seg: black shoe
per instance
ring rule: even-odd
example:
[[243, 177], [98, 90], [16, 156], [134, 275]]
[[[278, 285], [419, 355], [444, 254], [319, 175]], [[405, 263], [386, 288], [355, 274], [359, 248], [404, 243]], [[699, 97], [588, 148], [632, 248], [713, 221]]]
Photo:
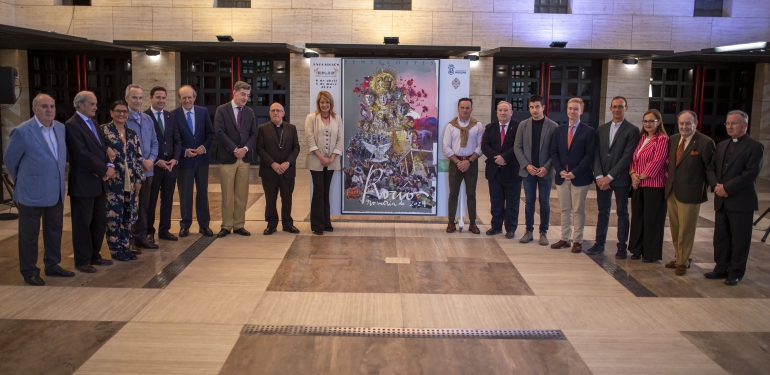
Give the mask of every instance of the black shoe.
[[62, 269], [61, 267], [57, 267], [56, 269], [49, 270], [45, 270], [45, 275], [50, 276], [70, 277], [74, 277], [76, 273], [66, 270]]
[[505, 238], [509, 239], [513, 239], [515, 236], [515, 232], [513, 231], [509, 231], [505, 234]]
[[331, 227], [328, 227], [324, 228], [324, 231], [331, 232], [335, 231], [334, 230], [334, 228], [330, 226]]
[[274, 227], [268, 226], [268, 228], [267, 226], [263, 232], [263, 235], [270, 235], [276, 232], [276, 228]]
[[286, 232], [290, 232], [291, 233], [296, 234], [300, 233], [299, 229], [292, 225], [288, 225], [290, 226], [284, 226], [282, 230]]
[[155, 244], [155, 237], [154, 233], [147, 235], [147, 241], [148, 243]]
[[89, 263], [92, 265], [98, 265], [103, 266], [112, 265], [114, 261], [101, 258], [98, 258], [100, 259], [93, 260]]
[[322, 231], [313, 230], [312, 233], [315, 235], [322, 235], [325, 233]]
[[704, 273], [704, 277], [708, 279], [724, 279], [728, 278], [728, 274], [726, 273], [716, 273], [712, 271], [710, 272], [708, 272]]
[[125, 253], [124, 253], [129, 260], [138, 260], [138, 257], [131, 252], [130, 251]]
[[491, 228], [486, 231], [486, 235], [494, 235], [498, 234], [503, 233], [502, 229], [497, 229]]
[[646, 258], [641, 261], [644, 263], [651, 263], [655, 261], [651, 259], [646, 259]]
[[615, 256], [616, 259], [627, 259], [627, 250], [623, 249], [618, 249]]
[[199, 229], [199, 233], [203, 234], [205, 236], [210, 237], [214, 236], [214, 234], [212, 230], [208, 227], [204, 227], [206, 228], [201, 228]]
[[249, 236], [252, 234], [244, 228], [241, 228], [233, 230], [233, 233], [238, 234], [244, 236]]
[[603, 244], [601, 244], [595, 243], [592, 247], [585, 250], [585, 253], [589, 255], [595, 255], [604, 253], [605, 249]]
[[736, 277], [728, 277], [724, 282], [725, 285], [733, 286], [736, 285], [740, 282], [740, 279]]
[[76, 265], [76, 270], [77, 270], [84, 273], [93, 273], [97, 272], [96, 268], [94, 267], [90, 264], [85, 264], [87, 265], [77, 266]]
[[118, 252], [112, 254], [112, 259], [116, 261], [120, 261], [122, 262], [129, 261], [130, 259], [125, 252]]
[[224, 228], [220, 230], [217, 235], [217, 238], [222, 238], [230, 234], [230, 230]]
[[135, 236], [134, 239], [133, 243], [135, 247], [141, 249], [141, 248], [150, 249], [158, 249], [158, 245], [149, 243], [147, 240], [146, 236]]
[[642, 255], [640, 254], [633, 254], [631, 257], [632, 260], [638, 260], [642, 258]]
[[189, 236], [189, 228], [181, 228], [179, 233], [179, 237], [185, 237]]
[[[178, 241], [178, 238], [172, 234], [168, 232], [164, 232], [166, 233], [160, 233], [158, 236], [159, 239], [171, 241]], [[180, 234], [181, 236], [181, 232], [180, 230]]]
[[33, 286], [44, 286], [45, 282], [37, 275], [33, 276], [24, 278], [25, 283], [26, 283]]

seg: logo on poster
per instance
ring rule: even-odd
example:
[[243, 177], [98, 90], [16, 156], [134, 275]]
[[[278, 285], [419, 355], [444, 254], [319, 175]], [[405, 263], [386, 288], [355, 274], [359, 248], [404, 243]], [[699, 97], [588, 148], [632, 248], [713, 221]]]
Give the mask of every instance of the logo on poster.
[[321, 77], [326, 78], [337, 78], [340, 71], [336, 68], [329, 68], [323, 69], [319, 67], [314, 69], [315, 76], [321, 78]]
[[454, 78], [451, 84], [454, 88], [455, 89], [459, 88], [460, 84], [461, 86], [461, 82], [458, 78]]
[[448, 73], [449, 75], [460, 74], [464, 74], [468, 73], [464, 70], [455, 69], [455, 65], [453, 64], [449, 64], [448, 67]]

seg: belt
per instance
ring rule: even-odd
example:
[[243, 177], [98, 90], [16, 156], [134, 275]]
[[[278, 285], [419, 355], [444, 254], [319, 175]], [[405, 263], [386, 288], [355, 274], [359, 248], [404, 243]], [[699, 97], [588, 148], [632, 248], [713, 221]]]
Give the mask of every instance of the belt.
[[461, 156], [455, 155], [458, 159], [462, 161], [465, 160], [469, 160], [470, 162], [470, 157], [473, 155], [469, 156]]

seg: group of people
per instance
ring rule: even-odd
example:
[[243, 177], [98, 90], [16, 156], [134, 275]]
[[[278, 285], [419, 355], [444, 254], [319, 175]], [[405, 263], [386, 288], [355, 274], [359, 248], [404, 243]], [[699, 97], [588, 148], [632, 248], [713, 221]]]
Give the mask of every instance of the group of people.
[[[560, 125], [544, 116], [543, 98], [534, 94], [527, 101], [530, 117], [520, 122], [512, 119], [513, 111], [510, 103], [501, 100], [496, 107], [497, 120], [484, 126], [472, 117], [472, 98], [458, 100], [458, 116], [446, 125], [442, 142], [444, 154], [449, 160], [448, 234], [456, 231], [455, 217], [461, 183], [465, 182], [470, 231], [475, 234], [481, 234], [476, 222], [476, 190], [479, 157], [486, 156], [485, 176], [488, 181], [492, 220], [486, 235], [505, 233], [506, 238], [513, 239], [517, 228], [522, 184], [525, 196], [525, 232], [518, 242], [525, 243], [534, 241], [536, 201], [539, 201], [539, 244], [553, 249], [570, 248], [572, 253], [600, 254], [605, 251], [613, 194], [617, 216], [617, 259], [632, 259], [650, 263], [662, 260], [664, 230], [667, 211], [676, 258], [664, 266], [679, 276], [685, 275], [690, 264], [701, 204], [707, 201], [707, 190], [713, 191], [715, 204], [714, 253], [715, 268], [703, 275], [709, 279], [725, 279], [726, 285], [736, 285], [744, 277], [750, 246], [753, 214], [758, 208], [756, 181], [762, 166], [764, 146], [747, 135], [749, 116], [738, 109], [728, 113], [725, 125], [730, 138], [716, 145], [710, 138], [698, 132], [698, 117], [693, 111], [685, 110], [677, 115], [678, 134], [668, 137], [661, 113], [653, 108], [644, 112], [641, 129], [624, 118], [629, 104], [622, 95], [611, 99], [612, 120], [595, 128], [580, 121], [585, 105], [580, 98], [569, 99], [567, 106], [568, 124]], [[591, 248], [583, 249], [586, 199], [592, 183], [596, 186], [598, 215], [595, 242]], [[550, 195], [554, 181], [561, 207], [561, 239], [551, 245], [547, 237], [550, 215]], [[628, 207], [629, 196], [631, 200], [631, 216]]]

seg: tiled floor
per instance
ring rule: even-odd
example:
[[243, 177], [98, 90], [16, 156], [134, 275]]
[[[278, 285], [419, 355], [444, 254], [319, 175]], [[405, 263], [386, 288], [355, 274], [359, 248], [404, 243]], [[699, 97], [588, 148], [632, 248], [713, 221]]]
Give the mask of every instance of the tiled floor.
[[[299, 172], [292, 213], [300, 235], [281, 232], [264, 237], [264, 197], [256, 169], [252, 169], [246, 228], [252, 237], [233, 235], [216, 240], [162, 289], [142, 287], [199, 238], [195, 224], [192, 235], [177, 242], [160, 241], [160, 250], [145, 251], [137, 261], [100, 267], [97, 273], [65, 278], [44, 277], [47, 287], [26, 287], [18, 272], [16, 222], [0, 222], [0, 374], [392, 374], [480, 374], [503, 373], [540, 374], [766, 374], [770, 362], [770, 245], [758, 241], [770, 222], [767, 217], [755, 228], [746, 278], [735, 288], [702, 277], [713, 264], [713, 203], [702, 205], [691, 269], [681, 278], [662, 266], [674, 257], [669, 233], [666, 229], [663, 261], [649, 264], [631, 260], [616, 260], [608, 250], [605, 260], [620, 271], [607, 272], [587, 255], [518, 242], [524, 225], [523, 201], [515, 240], [463, 232], [446, 235], [444, 221], [438, 218], [392, 217], [386, 222], [373, 222], [371, 217], [343, 217], [334, 223], [335, 232], [312, 236], [309, 226], [309, 172]], [[241, 333], [244, 325], [521, 330], [561, 330], [568, 340], [540, 340], [266, 335]], [[218, 168], [211, 168], [210, 200], [214, 232], [220, 224]], [[488, 191], [482, 176], [477, 190], [481, 231], [490, 221]], [[595, 191], [588, 192], [586, 246], [594, 239], [596, 219]], [[66, 217], [62, 267], [73, 269], [70, 217]], [[551, 194], [550, 242], [560, 239], [558, 198]], [[654, 297], [638, 297], [620, 282], [621, 273], [648, 289]], [[770, 205], [770, 181], [759, 181], [761, 209]], [[616, 219], [612, 216], [608, 238], [616, 237]]]

